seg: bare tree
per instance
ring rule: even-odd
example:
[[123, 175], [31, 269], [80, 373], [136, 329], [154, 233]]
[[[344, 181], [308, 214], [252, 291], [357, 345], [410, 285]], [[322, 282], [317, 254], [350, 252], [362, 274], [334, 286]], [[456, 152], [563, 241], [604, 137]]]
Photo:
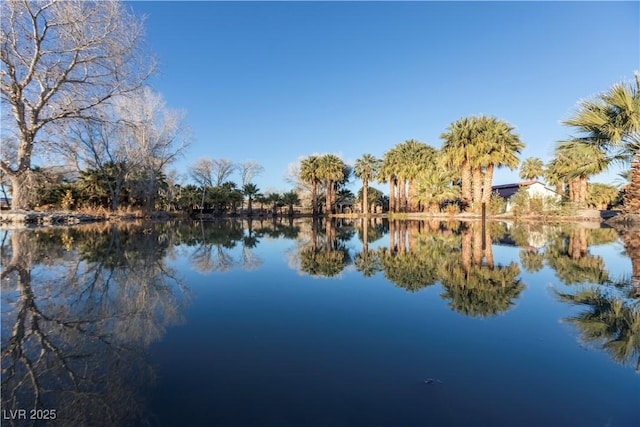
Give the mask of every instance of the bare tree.
[[226, 159], [217, 159], [212, 162], [214, 167], [213, 171], [215, 179], [215, 185], [218, 186], [222, 185], [232, 173], [236, 170], [236, 166], [230, 160]]
[[165, 166], [173, 160], [187, 145], [188, 133], [183, 123], [183, 116], [180, 112], [167, 109], [162, 97], [146, 87], [128, 95], [117, 98], [114, 102], [95, 107], [95, 117], [74, 120], [69, 127], [69, 138], [59, 143], [56, 149], [75, 164], [78, 170], [89, 168], [96, 170], [104, 179], [109, 191], [112, 211], [117, 210], [119, 197], [125, 185], [135, 183], [138, 199], [150, 204], [157, 192], [156, 179], [164, 170]]
[[153, 62], [141, 49], [142, 23], [117, 0], [91, 1], [5, 1], [1, 3], [0, 88], [2, 106], [11, 119], [2, 121], [3, 134], [13, 134], [18, 142], [14, 159], [0, 158], [0, 169], [12, 180], [13, 208], [21, 209], [29, 207], [24, 195], [26, 189], [24, 177], [29, 173], [34, 149], [44, 150], [59, 143], [64, 137], [63, 129], [69, 119], [93, 117], [97, 106], [139, 88], [155, 68]]
[[162, 96], [145, 87], [128, 96], [118, 98], [115, 107], [118, 116], [124, 124], [121, 138], [126, 141], [125, 145], [131, 149], [129, 159], [136, 159], [136, 192], [148, 211], [153, 210], [160, 186], [166, 184], [164, 177], [166, 166], [173, 162], [189, 144], [189, 133], [184, 122], [184, 113], [167, 108]]
[[250, 160], [244, 162], [239, 165], [239, 169], [241, 174], [242, 186], [243, 187], [248, 184], [252, 183], [253, 178], [258, 175], [264, 172], [264, 167], [257, 162]]
[[59, 151], [76, 165], [78, 170], [89, 168], [93, 169], [101, 175], [107, 186], [111, 200], [111, 211], [117, 211], [119, 199], [125, 183], [126, 179], [130, 172], [136, 165], [138, 158], [132, 155], [135, 149], [132, 139], [121, 137], [124, 130], [122, 124], [115, 115], [110, 105], [102, 105], [97, 108], [104, 111], [104, 115], [100, 120], [90, 119], [78, 119], [70, 126], [69, 137], [65, 142], [60, 144]]
[[207, 186], [212, 187], [214, 178], [214, 161], [209, 158], [199, 158], [190, 168], [190, 174], [194, 181], [199, 185], [204, 187]]

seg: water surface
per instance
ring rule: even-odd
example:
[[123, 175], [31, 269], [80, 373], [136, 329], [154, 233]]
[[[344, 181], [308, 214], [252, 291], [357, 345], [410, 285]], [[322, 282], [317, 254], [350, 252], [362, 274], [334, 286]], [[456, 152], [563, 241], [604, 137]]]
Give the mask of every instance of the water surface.
[[639, 234], [577, 225], [523, 225], [422, 221], [390, 222], [375, 219], [364, 228], [361, 221], [223, 221], [212, 223], [149, 223], [6, 231], [2, 235], [2, 421], [8, 425], [31, 425], [31, 420], [15, 420], [16, 409], [55, 410], [55, 419], [37, 425], [374, 426], [639, 426], [640, 306], [636, 287]]

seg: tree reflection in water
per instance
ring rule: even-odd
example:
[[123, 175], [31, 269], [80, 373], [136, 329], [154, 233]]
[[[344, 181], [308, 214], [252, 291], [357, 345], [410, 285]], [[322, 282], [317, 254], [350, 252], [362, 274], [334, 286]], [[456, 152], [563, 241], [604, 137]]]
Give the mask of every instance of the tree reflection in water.
[[[605, 350], [619, 363], [639, 363], [639, 339], [638, 274], [640, 267], [640, 234], [632, 231], [621, 231], [621, 239], [633, 264], [631, 276], [613, 280], [601, 257], [590, 254], [590, 246], [615, 241], [619, 233], [611, 229], [599, 229], [515, 226], [508, 233], [504, 224], [490, 224], [429, 221], [332, 221], [254, 220], [243, 223], [238, 221], [211, 223], [102, 225], [4, 232], [2, 243], [2, 409], [57, 409], [59, 425], [123, 425], [150, 422], [140, 390], [153, 380], [153, 371], [143, 355], [149, 344], [162, 338], [166, 327], [180, 321], [187, 294], [182, 283], [165, 261], [185, 250], [193, 268], [199, 271], [224, 271], [231, 268], [256, 269], [264, 262], [253, 251], [267, 239], [295, 239], [295, 249], [289, 253], [292, 267], [314, 277], [337, 277], [350, 263], [367, 278], [380, 272], [398, 287], [414, 292], [440, 282], [443, 290], [441, 297], [457, 312], [468, 316], [489, 317], [508, 311], [524, 288], [516, 261], [503, 265], [494, 259], [492, 243], [505, 243], [521, 247], [520, 262], [529, 272], [551, 267], [564, 284], [589, 283], [596, 286], [574, 292], [557, 292], [560, 300], [587, 308], [568, 320], [580, 331], [581, 340]], [[363, 245], [352, 261], [349, 243], [357, 234]], [[370, 249], [369, 244], [383, 237], [388, 228], [388, 245]]]
[[[555, 291], [559, 300], [585, 308], [576, 315], [563, 319], [576, 327], [580, 335], [580, 340], [587, 345], [607, 352], [611, 359], [621, 364], [635, 364], [636, 372], [640, 372], [640, 230], [625, 229], [620, 232], [620, 238], [624, 246], [626, 255], [630, 258], [632, 265], [631, 275], [611, 280], [606, 272], [599, 274], [583, 274], [571, 282], [584, 282], [592, 284], [572, 292]], [[588, 238], [590, 244], [608, 243], [618, 237], [618, 231], [610, 229], [590, 230]], [[582, 257], [589, 257], [587, 251], [581, 251]]]
[[609, 281], [609, 275], [602, 257], [592, 255], [589, 251], [589, 246], [593, 245], [611, 243], [619, 237], [616, 229], [591, 229], [579, 226], [566, 226], [558, 230], [556, 234], [551, 237], [545, 251], [545, 257], [549, 266], [555, 271], [557, 276], [563, 283], [568, 285], [587, 282], [604, 284]]
[[476, 317], [484, 317], [491, 316], [508, 311], [525, 287], [520, 278], [520, 269], [517, 263], [512, 262], [507, 265], [496, 264], [493, 257], [492, 244], [492, 229], [497, 235], [503, 231], [501, 224], [489, 223], [484, 230], [480, 223], [470, 222], [461, 227], [459, 251], [455, 251], [444, 258], [440, 265], [440, 281], [444, 289], [442, 298], [450, 300], [449, 306], [455, 311], [465, 315]]
[[300, 272], [316, 277], [334, 277], [340, 275], [346, 266], [352, 263], [348, 248], [345, 243], [352, 238], [355, 232], [349, 223], [344, 221], [320, 220], [314, 220], [311, 224], [311, 229], [306, 231], [301, 239], [297, 240], [297, 246], [292, 262]]
[[604, 350], [615, 361], [621, 364], [628, 364], [635, 363], [636, 372], [640, 373], [640, 299], [627, 297], [633, 292], [634, 285], [630, 281], [625, 284], [616, 286], [587, 287], [572, 293], [564, 293], [556, 290], [557, 297], [562, 301], [586, 308], [576, 315], [563, 319], [576, 327], [580, 335], [581, 341], [588, 345]]
[[7, 411], [21, 409], [56, 409], [58, 425], [122, 425], [137, 424], [150, 421], [139, 391], [153, 380], [153, 369], [145, 360], [144, 349], [163, 335], [166, 327], [181, 321], [181, 308], [186, 302], [185, 289], [173, 270], [164, 261], [169, 245], [166, 227], [133, 226], [117, 227], [103, 224], [79, 228], [11, 231], [2, 252], [2, 291], [3, 308], [2, 329], [2, 410]]

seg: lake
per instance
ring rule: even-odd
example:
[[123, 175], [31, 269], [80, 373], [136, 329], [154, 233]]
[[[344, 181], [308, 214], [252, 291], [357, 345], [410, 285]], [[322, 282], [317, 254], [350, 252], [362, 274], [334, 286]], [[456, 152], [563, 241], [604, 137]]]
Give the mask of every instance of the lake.
[[560, 225], [422, 221], [388, 221], [376, 217], [363, 226], [362, 220], [287, 220], [97, 224], [82, 226], [0, 231], [2, 254], [2, 425], [119, 426], [133, 425], [176, 426], [640, 426], [640, 296], [638, 285], [640, 233], [576, 224]]

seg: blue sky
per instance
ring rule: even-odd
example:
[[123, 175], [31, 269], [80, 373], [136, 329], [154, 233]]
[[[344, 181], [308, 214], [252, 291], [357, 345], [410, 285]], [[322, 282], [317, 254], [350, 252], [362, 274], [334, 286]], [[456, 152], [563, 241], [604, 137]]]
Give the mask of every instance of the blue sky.
[[[289, 164], [308, 154], [334, 152], [350, 163], [367, 152], [379, 157], [395, 145], [411, 138], [439, 147], [441, 134], [451, 122], [468, 115], [491, 114], [512, 124], [526, 146], [520, 158], [535, 156], [547, 161], [552, 158], [555, 142], [569, 136], [572, 131], [559, 123], [574, 111], [578, 101], [608, 89], [614, 82], [633, 79], [633, 72], [640, 68], [640, 2], [193, 2], [130, 2], [136, 14], [146, 15], [147, 43], [160, 60], [159, 73], [150, 84], [163, 95], [171, 108], [185, 109], [194, 142], [174, 168], [186, 176], [190, 165], [200, 157], [225, 158], [238, 162], [253, 160], [263, 164], [266, 172], [256, 180], [261, 190], [288, 190], [292, 186], [284, 180]], [[495, 174], [495, 184], [518, 181], [517, 172], [502, 168]], [[594, 181], [611, 182], [617, 178], [614, 170]], [[354, 191], [362, 184], [356, 180]]]

